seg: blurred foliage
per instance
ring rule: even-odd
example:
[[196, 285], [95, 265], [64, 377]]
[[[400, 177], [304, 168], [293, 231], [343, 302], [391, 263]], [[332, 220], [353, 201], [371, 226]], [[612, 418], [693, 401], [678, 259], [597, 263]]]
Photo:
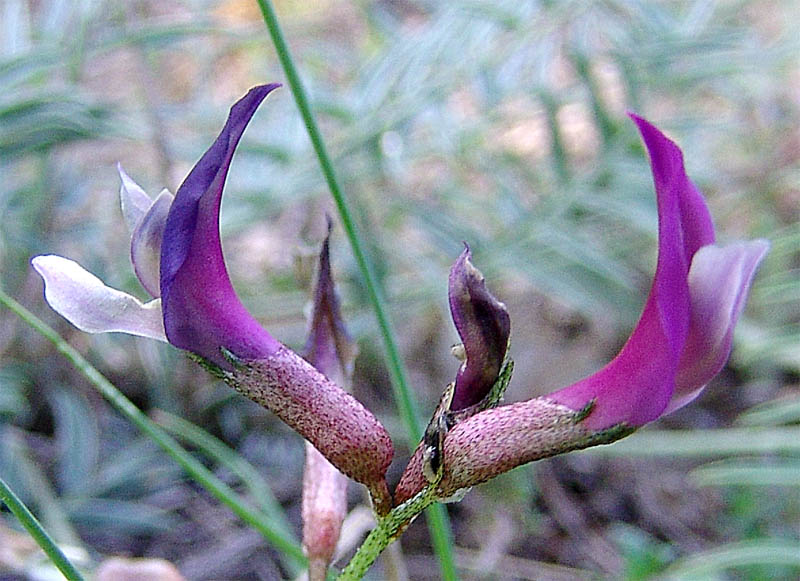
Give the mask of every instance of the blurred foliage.
[[[624, 111], [635, 110], [672, 134], [685, 150], [688, 171], [706, 194], [722, 241], [761, 236], [772, 240], [772, 249], [758, 276], [731, 363], [701, 401], [661, 423], [682, 432], [656, 440], [666, 451], [659, 457], [638, 458], [635, 437], [613, 454], [560, 459], [551, 478], [534, 465], [487, 484], [451, 508], [458, 546], [470, 546], [501, 572], [508, 554], [532, 564], [540, 560], [641, 579], [662, 571], [666, 578], [796, 578], [800, 514], [797, 439], [800, 344], [800, 9], [792, 0], [643, 2], [637, 0], [300, 2], [276, 3], [345, 188], [377, 264], [417, 388], [428, 411], [456, 369], [446, 347], [455, 340], [444, 300], [447, 268], [467, 240], [492, 289], [510, 304], [518, 371], [511, 397], [550, 389], [597, 367], [612, 354], [636, 319], [655, 264], [656, 209], [645, 153]], [[5, 289], [56, 326], [145, 411], [168, 410], [161, 417], [221, 476], [272, 507], [272, 494], [297, 528], [302, 445], [273, 418], [213, 382], [172, 350], [127, 337], [86, 337], [48, 311], [27, 261], [36, 253], [55, 252], [72, 257], [113, 285], [143, 295], [130, 271], [117, 203], [116, 161], [151, 193], [176, 186], [219, 129], [231, 103], [255, 83], [283, 80], [255, 4], [240, 0], [93, 2], [4, 0], [0, 5], [0, 279]], [[98, 399], [72, 369], [6, 312], [0, 312], [0, 472], [63, 544], [88, 546], [92, 552], [166, 556], [192, 579], [280, 574], [280, 560], [181, 476], [177, 468]], [[308, 259], [321, 239], [332, 206], [292, 99], [285, 90], [270, 97], [248, 130], [230, 176], [223, 217], [226, 253], [236, 287], [253, 313], [290, 346], [303, 344]], [[358, 272], [340, 235], [333, 256], [352, 332], [362, 340], [357, 395], [400, 437]], [[413, 578], [429, 578], [430, 553], [423, 527], [414, 526], [403, 542]], [[709, 427], [735, 426], [728, 440], [738, 447], [715, 453]], [[586, 556], [587, 538], [606, 547], [608, 558]], [[674, 524], [660, 522], [648, 509], [674, 516]], [[565, 492], [558, 499], [542, 485], [544, 479]], [[642, 492], [648, 489], [670, 497], [655, 502]], [[204, 427], [210, 440], [174, 416]], [[682, 515], [687, 511], [707, 517], [702, 524]], [[614, 474], [632, 465], [627, 481]], [[664, 484], [647, 479], [661, 471]]]

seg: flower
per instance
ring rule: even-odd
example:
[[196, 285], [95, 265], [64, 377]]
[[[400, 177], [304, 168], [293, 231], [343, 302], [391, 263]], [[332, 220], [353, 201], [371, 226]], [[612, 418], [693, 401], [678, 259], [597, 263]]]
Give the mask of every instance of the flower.
[[[309, 562], [309, 577], [311, 581], [325, 579], [328, 566], [332, 560], [339, 537], [347, 506], [346, 488], [348, 480], [307, 441], [302, 500], [303, 547]], [[304, 357], [319, 370], [340, 385], [347, 387], [352, 383], [353, 366], [357, 350], [355, 345], [347, 334], [342, 318], [331, 272], [329, 252], [330, 222], [329, 231], [321, 249], [308, 336]], [[391, 507], [391, 498], [387, 487], [383, 497], [375, 502], [379, 514], [387, 512]]]
[[166, 220], [160, 257], [160, 286], [166, 334], [171, 344], [199, 355], [225, 369], [231, 369], [231, 364], [219, 348], [223, 347], [240, 359], [257, 359], [273, 356], [281, 346], [249, 313], [239, 300], [230, 281], [223, 258], [219, 230], [219, 214], [224, 183], [236, 147], [247, 125], [259, 104], [277, 85], [264, 85], [253, 89], [231, 108], [229, 118], [219, 136], [190, 172], [178, 190]]
[[[615, 441], [645, 424], [690, 402], [721, 369], [731, 351], [733, 330], [742, 311], [757, 266], [769, 248], [765, 239], [717, 247], [712, 221], [701, 194], [686, 174], [680, 148], [646, 120], [632, 114], [650, 156], [658, 205], [659, 225], [658, 258], [655, 276], [639, 322], [619, 354], [609, 364], [591, 376], [545, 396], [477, 413], [452, 426], [443, 442], [443, 474], [436, 490], [442, 499], [524, 463], [563, 452]], [[405, 501], [426, 485], [419, 468], [411, 462], [395, 493], [396, 502]]]
[[[465, 249], [451, 269], [448, 281], [450, 311], [462, 343], [453, 347], [453, 352], [462, 362], [454, 382], [447, 387], [397, 487], [401, 495], [410, 482], [435, 482], [439, 477], [442, 465], [442, 446], [447, 433], [453, 425], [479, 412], [496, 406], [501, 399], [513, 366], [506, 357], [510, 333], [510, 318], [506, 307], [487, 290], [483, 274], [472, 265], [470, 248], [465, 243]], [[507, 379], [500, 380], [501, 375]]]
[[547, 396], [552, 400], [573, 409], [581, 409], [594, 400], [593, 408], [584, 423], [588, 428], [599, 430], [623, 423], [639, 427], [690, 402], [721, 369], [731, 350], [733, 329], [744, 307], [746, 297], [757, 266], [768, 250], [768, 243], [763, 240], [738, 243], [725, 247], [716, 246], [712, 220], [701, 194], [685, 173], [682, 151], [659, 130], [640, 117], [632, 116], [639, 129], [650, 156], [659, 208], [659, 256], [653, 283], [638, 324], [619, 354], [604, 368], [587, 378]]
[[69, 259], [52, 255], [34, 257], [32, 264], [45, 280], [45, 297], [50, 305], [79, 328], [89, 332], [120, 331], [164, 340], [193, 354], [197, 360], [240, 392], [269, 409], [309, 441], [344, 474], [368, 486], [375, 495], [385, 491], [385, 473], [393, 453], [390, 437], [381, 424], [362, 404], [293, 351], [276, 340], [250, 315], [235, 293], [224, 262], [219, 232], [219, 215], [224, 183], [238, 142], [259, 105], [279, 84], [256, 86], [234, 105], [219, 136], [190, 172], [173, 198], [165, 191], [153, 201], [120, 168], [123, 215], [132, 231], [131, 256], [135, 271], [144, 288], [156, 298], [148, 303], [109, 287]]

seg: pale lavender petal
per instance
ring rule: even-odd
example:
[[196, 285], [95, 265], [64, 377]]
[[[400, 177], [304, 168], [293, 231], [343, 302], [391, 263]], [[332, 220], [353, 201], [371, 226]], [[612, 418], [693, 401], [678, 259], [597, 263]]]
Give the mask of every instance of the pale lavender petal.
[[466, 359], [457, 373], [453, 398], [450, 408], [453, 412], [481, 402], [496, 382], [505, 358], [510, 332], [510, 317], [504, 304], [496, 299], [487, 289], [483, 275], [472, 265], [470, 249], [466, 247], [451, 269], [449, 279], [449, 300], [452, 317], [466, 352]]
[[142, 188], [127, 174], [118, 162], [117, 167], [121, 179], [120, 194], [120, 200], [123, 216], [130, 232], [133, 233], [136, 227], [147, 212], [152, 204], [152, 200]]
[[105, 285], [102, 281], [73, 261], [56, 255], [41, 255], [33, 258], [31, 262], [34, 268], [42, 277], [45, 283], [45, 298], [51, 307], [78, 328], [88, 333], [115, 332], [122, 332], [155, 339], [166, 342], [160, 302], [158, 299], [145, 303], [128, 294]]
[[219, 229], [219, 212], [224, 183], [236, 147], [247, 124], [264, 98], [279, 85], [257, 86], [232, 107], [228, 120], [217, 139], [194, 167], [178, 190], [168, 216], [162, 245], [160, 277], [166, 332], [171, 344], [199, 355], [227, 369], [231, 366], [220, 351], [224, 348], [243, 359], [259, 359], [275, 353], [281, 345], [246, 311], [233, 289], [223, 258]]
[[165, 189], [152, 203], [147, 212], [143, 215], [133, 231], [131, 238], [131, 260], [137, 277], [145, 289], [154, 297], [160, 297], [160, 282], [159, 275], [161, 246], [168, 213], [174, 197]]
[[306, 442], [306, 456], [303, 479], [302, 509], [301, 513], [303, 525], [303, 550], [309, 561], [309, 580], [324, 579], [329, 565], [333, 558], [347, 509], [347, 498], [346, 491], [348, 479], [319, 452], [310, 443]]
[[769, 244], [763, 239], [720, 247], [712, 245], [701, 248], [694, 256], [689, 275], [689, 285], [691, 300], [691, 321], [689, 333], [679, 365], [676, 381], [676, 390], [665, 413], [675, 410], [690, 402], [698, 395], [706, 383], [719, 372], [730, 354], [734, 328], [743, 309], [756, 268], [769, 249]]

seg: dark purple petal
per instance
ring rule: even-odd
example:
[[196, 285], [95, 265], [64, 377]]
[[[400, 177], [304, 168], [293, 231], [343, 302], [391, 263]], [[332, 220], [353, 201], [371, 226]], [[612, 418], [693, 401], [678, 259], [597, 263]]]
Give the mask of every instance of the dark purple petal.
[[247, 311], [238, 298], [231, 284], [223, 258], [219, 229], [219, 212], [224, 183], [236, 147], [245, 128], [261, 102], [278, 85], [272, 84], [254, 88], [232, 107], [227, 121], [218, 138], [191, 171], [178, 190], [168, 216], [162, 244], [160, 271], [160, 283], [166, 333], [171, 344], [199, 355], [225, 368], [231, 367], [221, 353], [223, 347], [242, 359], [259, 359], [275, 353], [280, 345]]
[[496, 299], [487, 289], [483, 275], [472, 265], [470, 249], [466, 247], [451, 269], [449, 279], [449, 302], [454, 323], [463, 343], [467, 357], [457, 374], [453, 399], [450, 406], [450, 411], [457, 411], [479, 403], [489, 392], [497, 379], [505, 358], [510, 332], [510, 317], [504, 304]]
[[594, 408], [585, 422], [587, 427], [599, 430], [621, 423], [639, 426], [654, 420], [663, 413], [672, 397], [678, 365], [683, 352], [690, 321], [690, 298], [687, 278], [692, 257], [700, 247], [714, 242], [714, 232], [709, 213], [698, 190], [686, 175], [681, 150], [657, 129], [641, 118], [632, 116], [640, 131], [650, 156], [658, 204], [659, 224], [659, 251], [655, 277], [641, 317], [630, 338], [616, 358], [595, 374], [548, 396], [555, 401], [574, 409], [580, 409], [594, 400]]
[[345, 387], [349, 384], [357, 349], [347, 332], [343, 321], [331, 271], [329, 246], [330, 226], [329, 231], [323, 243], [319, 258], [319, 263], [315, 288], [313, 306], [304, 357], [320, 371], [337, 383]]

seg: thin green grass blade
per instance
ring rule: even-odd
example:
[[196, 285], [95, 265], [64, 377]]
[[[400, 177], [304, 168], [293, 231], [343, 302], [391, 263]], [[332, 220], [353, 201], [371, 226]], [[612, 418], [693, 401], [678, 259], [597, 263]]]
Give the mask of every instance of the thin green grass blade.
[[777, 539], [763, 539], [733, 543], [695, 554], [681, 560], [669, 568], [659, 579], [664, 581], [669, 580], [710, 579], [728, 569], [752, 565], [764, 565], [787, 566], [800, 568], [800, 542]]
[[737, 422], [743, 425], [750, 426], [766, 426], [786, 424], [791, 424], [800, 421], [800, 398], [786, 398], [767, 402], [756, 406], [746, 411], [737, 418]]
[[800, 461], [796, 460], [760, 461], [752, 459], [734, 459], [716, 462], [697, 468], [690, 473], [691, 480], [699, 486], [777, 486], [800, 487]]
[[267, 0], [257, 0], [299, 110], [340, 216], [343, 226], [368, 292], [370, 302], [375, 312], [387, 355], [390, 373], [400, 414], [409, 435], [409, 440], [415, 443], [421, 438], [422, 430], [416, 403], [408, 383], [407, 376], [387, 313], [384, 297], [378, 284], [374, 266], [367, 257], [362, 240], [348, 203], [341, 188], [330, 158], [318, 127], [303, 85], [293, 61], [272, 4]]
[[800, 453], [800, 427], [765, 428], [759, 427], [710, 430], [655, 430], [638, 432], [611, 445], [599, 446], [576, 453], [616, 457], [659, 458], [711, 458], [747, 454], [752, 455], [785, 453], [796, 454]]
[[241, 480], [252, 496], [259, 504], [261, 509], [269, 516], [275, 526], [279, 527], [286, 537], [297, 543], [290, 525], [280, 504], [259, 472], [245, 459], [224, 443], [198, 426], [184, 419], [162, 410], [157, 410], [154, 416], [156, 422], [175, 436], [197, 448], [205, 455], [228, 469]]
[[287, 565], [295, 572], [306, 566], [306, 560], [301, 548], [293, 539], [289, 538], [271, 522], [268, 516], [241, 500], [239, 496], [184, 449], [168, 434], [145, 415], [77, 351], [68, 344], [51, 328], [15, 300], [0, 289], [0, 303], [6, 306], [37, 332], [52, 343], [61, 354], [72, 363], [109, 402], [119, 412], [163, 449], [174, 460], [199, 484], [221, 502], [225, 504], [244, 521], [257, 530], [277, 549], [287, 556]]
[[8, 485], [20, 490], [29, 503], [37, 508], [37, 512], [41, 521], [56, 541], [65, 546], [83, 547], [79, 536], [74, 528], [64, 507], [45, 472], [34, 460], [25, 440], [16, 430], [7, 429], [0, 439], [0, 443], [3, 447], [8, 460], [6, 467], [12, 466], [14, 478], [8, 477], [9, 481]]
[[[386, 352], [396, 402], [410, 442], [415, 444], [421, 437], [422, 433], [417, 404], [408, 383], [407, 376], [387, 313], [383, 296], [375, 275], [375, 270], [368, 258], [349, 206], [341, 188], [311, 108], [303, 85], [295, 66], [273, 7], [269, 0], [257, 0], [267, 27], [318, 159], [323, 173], [334, 200], [368, 293], [369, 299], [376, 316]], [[441, 506], [434, 505], [428, 509], [427, 514], [435, 551], [439, 559], [443, 580], [450, 581], [457, 579], [453, 554], [450, 528], [446, 513]]]
[[31, 512], [20, 500], [17, 496], [7, 485], [4, 480], [0, 477], [0, 499], [10, 510], [62, 573], [70, 581], [83, 581], [83, 577], [77, 569], [67, 558]]

